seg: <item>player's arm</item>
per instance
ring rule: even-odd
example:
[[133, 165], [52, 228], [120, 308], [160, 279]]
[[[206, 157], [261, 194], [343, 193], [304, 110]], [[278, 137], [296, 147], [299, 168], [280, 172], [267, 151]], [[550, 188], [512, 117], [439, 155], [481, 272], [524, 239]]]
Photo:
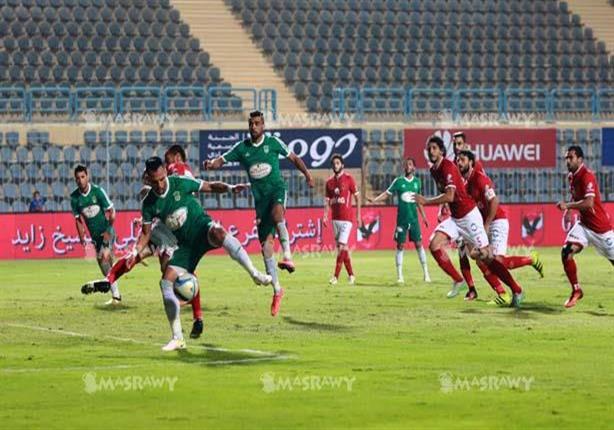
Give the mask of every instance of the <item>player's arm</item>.
[[488, 210], [487, 215], [484, 221], [484, 226], [487, 232], [490, 225], [495, 218], [500, 202], [498, 197], [495, 193], [493, 189], [488, 186], [485, 190], [486, 197], [488, 204]]
[[383, 192], [374, 198], [367, 198], [367, 200], [371, 203], [376, 203], [386, 199], [391, 195], [393, 194], [388, 191], [385, 191]]
[[224, 157], [225, 156], [220, 156], [216, 158], [211, 160], [205, 160], [203, 163], [203, 168], [206, 170], [216, 170], [220, 168], [224, 165], [226, 161]]
[[330, 199], [327, 195], [324, 199], [324, 212], [322, 221], [324, 226], [327, 227], [328, 223], [328, 216], [330, 209]]
[[75, 217], [76, 227], [78, 233], [79, 239], [81, 245], [85, 245], [85, 224], [81, 215], [79, 215]]
[[561, 201], [557, 203], [557, 206], [560, 210], [565, 211], [570, 209], [581, 210], [589, 209], [593, 208], [594, 204], [594, 195], [588, 195], [581, 200], [573, 202], [569, 202]]
[[203, 181], [198, 191], [208, 193], [226, 193], [230, 192], [235, 193], [239, 193], [249, 188], [249, 184], [245, 184], [241, 183], [233, 185], [224, 182], [218, 181]]
[[143, 222], [140, 233], [135, 246], [132, 252], [131, 259], [138, 255], [142, 255], [143, 251], [148, 247], [149, 242], [151, 238], [151, 234], [152, 226], [151, 221], [147, 222]]
[[454, 202], [455, 192], [455, 187], [451, 186], [447, 186], [443, 193], [437, 196], [431, 198], [427, 198], [419, 194], [415, 194], [415, 202], [419, 205], [433, 205], [448, 204]]
[[361, 207], [361, 202], [360, 193], [361, 192], [357, 191], [353, 194], [355, 200], [356, 206], [356, 210], [357, 210], [356, 214], [357, 226], [360, 227], [362, 226]]
[[[420, 214], [423, 220], [424, 225], [428, 228], [429, 225], [428, 222], [423, 205], [417, 203], [417, 207]], [[422, 191], [422, 186], [421, 182], [419, 178], [417, 178], [419, 190], [421, 194]]]
[[292, 152], [290, 152], [287, 157], [294, 165], [305, 177], [308, 184], [310, 188], [314, 187], [315, 183], [313, 178], [302, 159]]

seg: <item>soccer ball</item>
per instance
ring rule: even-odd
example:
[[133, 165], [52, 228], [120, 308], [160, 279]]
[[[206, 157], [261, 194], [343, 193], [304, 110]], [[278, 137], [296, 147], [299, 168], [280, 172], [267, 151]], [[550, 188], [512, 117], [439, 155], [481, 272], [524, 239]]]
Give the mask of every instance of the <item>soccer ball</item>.
[[177, 278], [174, 284], [174, 292], [178, 299], [186, 302], [190, 302], [199, 292], [199, 286], [197, 278], [192, 274], [188, 273], [184, 273]]

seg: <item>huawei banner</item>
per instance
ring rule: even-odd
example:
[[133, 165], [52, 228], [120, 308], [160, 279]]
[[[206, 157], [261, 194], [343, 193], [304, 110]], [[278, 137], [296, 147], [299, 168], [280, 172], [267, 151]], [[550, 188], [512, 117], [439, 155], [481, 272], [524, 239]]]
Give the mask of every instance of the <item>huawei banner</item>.
[[[0, 233], [0, 259], [73, 258], [83, 258], [87, 253], [79, 243], [73, 216], [68, 212], [60, 213], [26, 214], [0, 214], [0, 222], [3, 227]], [[553, 204], [505, 205], [510, 223], [510, 237], [509, 242], [511, 246], [557, 246], [562, 244], [571, 223], [565, 223], [561, 213]], [[288, 209], [287, 218], [291, 242], [295, 253], [301, 254], [335, 250], [332, 226], [325, 227], [322, 223], [322, 208], [297, 209]], [[364, 225], [360, 230], [354, 230], [350, 242], [351, 247], [356, 250], [393, 249], [395, 245], [393, 238], [396, 220], [396, 207], [372, 206], [363, 208], [362, 214]], [[219, 210], [209, 212], [214, 219], [222, 223], [229, 232], [237, 237], [250, 253], [260, 252], [254, 220], [255, 213], [251, 210]], [[139, 216], [139, 212], [119, 212], [116, 221], [117, 238], [116, 253], [121, 254], [134, 247], [138, 233], [132, 229], [132, 220]], [[427, 241], [436, 224], [436, 207], [427, 207], [429, 228], [422, 227], [424, 241]], [[605, 203], [606, 210], [614, 219], [614, 203]], [[87, 255], [93, 255], [91, 249]]]
[[[527, 129], [503, 128], [481, 129], [463, 129], [466, 136], [467, 142], [476, 155], [483, 163], [486, 168], [527, 168], [556, 167], [556, 129]], [[415, 159], [418, 168], [429, 168], [426, 150], [426, 142], [431, 135], [436, 134], [442, 138], [446, 147], [448, 159], [454, 159], [452, 136], [456, 130], [436, 129], [426, 128], [428, 129], [404, 129], [404, 155]]]

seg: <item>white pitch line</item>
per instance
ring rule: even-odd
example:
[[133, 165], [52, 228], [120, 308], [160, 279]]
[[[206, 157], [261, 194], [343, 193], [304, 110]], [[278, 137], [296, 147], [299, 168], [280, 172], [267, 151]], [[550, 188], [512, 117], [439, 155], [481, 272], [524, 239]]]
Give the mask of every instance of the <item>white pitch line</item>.
[[62, 367], [36, 368], [10, 368], [0, 369], [2, 372], [9, 373], [26, 373], [33, 372], [56, 371], [90, 371], [95, 370], [126, 369], [139, 367], [143, 367], [145, 364], [140, 364], [136, 365], [118, 365], [100, 366], [86, 367], [82, 366]]
[[[258, 355], [262, 355], [263, 357], [240, 359], [211, 361], [204, 364], [211, 365], [216, 365], [231, 364], [255, 362], [262, 361], [285, 360], [295, 358], [287, 355], [280, 355], [270, 352], [252, 349], [233, 349], [218, 347], [211, 347], [203, 345], [193, 345], [192, 347], [204, 349], [209, 351], [224, 352], [240, 352]], [[56, 334], [73, 337], [92, 338], [104, 339], [159, 347], [163, 345], [147, 342], [132, 339], [113, 336], [96, 336], [88, 334], [56, 329], [39, 327], [15, 323], [4, 323], [5, 326], [43, 332], [50, 332]], [[72, 368], [60, 368], [69, 370]], [[39, 371], [47, 370], [43, 368]], [[29, 369], [23, 369], [25, 372]]]

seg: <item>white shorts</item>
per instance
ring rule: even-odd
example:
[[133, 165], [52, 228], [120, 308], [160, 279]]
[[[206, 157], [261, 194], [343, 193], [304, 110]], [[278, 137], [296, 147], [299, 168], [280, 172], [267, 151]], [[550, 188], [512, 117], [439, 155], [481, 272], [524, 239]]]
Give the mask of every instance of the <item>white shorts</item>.
[[489, 228], [488, 235], [492, 250], [494, 255], [498, 256], [502, 256], [506, 255], [507, 251], [508, 240], [509, 232], [509, 221], [506, 219], [496, 219], [490, 224]]
[[610, 260], [614, 260], [614, 230], [599, 234], [589, 229], [578, 221], [569, 232], [565, 241], [566, 243], [569, 242], [579, 244], [583, 247], [585, 247], [590, 244], [596, 248], [598, 252]]
[[333, 220], [333, 229], [336, 242], [347, 246], [353, 223], [349, 221], [337, 220]]
[[482, 216], [476, 207], [463, 217], [459, 219], [450, 217], [443, 221], [436, 227], [435, 232], [439, 231], [447, 235], [451, 241], [456, 241], [461, 238], [473, 247], [479, 249], [483, 248], [489, 245], [488, 236], [484, 228]]

